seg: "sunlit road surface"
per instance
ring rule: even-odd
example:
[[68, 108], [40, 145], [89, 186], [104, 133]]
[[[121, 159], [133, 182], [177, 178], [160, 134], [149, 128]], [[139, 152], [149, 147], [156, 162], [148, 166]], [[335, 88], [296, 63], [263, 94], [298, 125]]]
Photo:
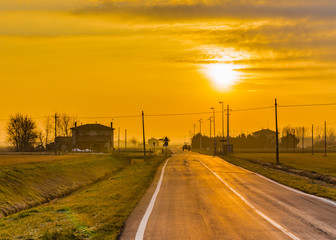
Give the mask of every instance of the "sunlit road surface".
[[[261, 177], [253, 173], [232, 165], [219, 158], [194, 153], [177, 151], [175, 155], [169, 160], [166, 166], [161, 185], [148, 219], [144, 224], [144, 216], [157, 184], [157, 180], [146, 194], [127, 222], [121, 239], [135, 239], [137, 233], [138, 239], [253, 239], [336, 239], [336, 205], [286, 188]], [[142, 224], [143, 230], [143, 236], [139, 232]]]

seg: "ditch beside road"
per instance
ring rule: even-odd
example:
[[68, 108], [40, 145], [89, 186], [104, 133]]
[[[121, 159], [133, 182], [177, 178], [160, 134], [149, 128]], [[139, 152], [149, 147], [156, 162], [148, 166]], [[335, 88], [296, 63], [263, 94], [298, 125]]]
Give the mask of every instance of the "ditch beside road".
[[[124, 223], [152, 181], [158, 168], [167, 157], [163, 155], [153, 156], [148, 156], [147, 161], [141, 160], [142, 156], [113, 156], [109, 155], [93, 156], [75, 158], [54, 160], [32, 164], [19, 164], [8, 166], [7, 172], [15, 173], [17, 169], [21, 173], [14, 178], [20, 183], [15, 191], [4, 181], [0, 183], [1, 189], [11, 194], [0, 194], [0, 200], [5, 204], [10, 204], [12, 200], [17, 202], [43, 194], [44, 191], [36, 191], [36, 186], [49, 186], [50, 195], [55, 189], [61, 190], [78, 183], [79, 179], [83, 182], [81, 188], [72, 192], [69, 196], [62, 198], [57, 197], [47, 203], [4, 217], [0, 219], [0, 240], [15, 239], [99, 239], [116, 239], [123, 227]], [[98, 181], [92, 182], [88, 181], [95, 176], [107, 176]], [[29, 192], [35, 193], [29, 196]], [[2, 200], [11, 198], [11, 200]]]

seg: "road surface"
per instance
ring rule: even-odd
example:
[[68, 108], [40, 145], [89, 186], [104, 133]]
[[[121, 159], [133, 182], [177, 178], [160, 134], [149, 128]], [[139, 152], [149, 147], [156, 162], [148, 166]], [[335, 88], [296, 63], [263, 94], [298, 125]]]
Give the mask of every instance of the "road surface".
[[268, 239], [300, 239], [304, 240], [311, 239], [336, 239], [336, 205], [333, 201], [328, 202], [306, 194], [292, 190], [268, 180], [256, 174], [232, 165], [220, 158], [189, 152], [178, 151], [158, 173], [155, 180], [143, 198], [126, 223], [121, 239], [153, 239], [157, 240], [174, 239]]

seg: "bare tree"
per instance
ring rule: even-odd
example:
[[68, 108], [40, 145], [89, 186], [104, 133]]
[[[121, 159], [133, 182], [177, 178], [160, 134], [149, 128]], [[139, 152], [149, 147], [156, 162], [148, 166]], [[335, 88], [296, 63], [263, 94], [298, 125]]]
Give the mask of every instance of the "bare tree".
[[136, 146], [136, 145], [138, 142], [134, 136], [131, 140], [130, 138], [130, 142], [134, 145], [135, 148]]
[[45, 144], [46, 146], [48, 143], [50, 134], [52, 133], [52, 120], [50, 116], [48, 116], [44, 121], [43, 123], [44, 127]]
[[7, 126], [8, 141], [14, 146], [16, 152], [17, 151], [28, 151], [32, 149], [36, 139], [37, 139], [36, 123], [30, 118], [28, 116], [24, 116], [21, 114], [17, 114], [14, 116], [10, 116], [10, 119]]
[[39, 131], [37, 134], [37, 140], [39, 145], [43, 146], [44, 145], [44, 141], [45, 137], [42, 131]]
[[332, 144], [334, 144], [335, 129], [333, 128], [327, 128], [328, 142]]
[[[72, 117], [65, 113], [56, 113], [57, 119], [57, 136], [64, 136], [69, 137], [71, 136], [71, 132], [70, 129], [74, 124], [76, 120], [76, 117]], [[53, 119], [53, 126], [55, 125], [55, 119]], [[55, 132], [54, 127], [53, 129], [53, 133]]]
[[314, 133], [316, 141], [321, 141], [323, 139], [324, 127], [320, 126], [316, 126], [315, 128], [314, 126]]
[[61, 115], [59, 119], [61, 130], [64, 136], [69, 137], [71, 122], [72, 122], [72, 118], [68, 115], [64, 113], [62, 114]]

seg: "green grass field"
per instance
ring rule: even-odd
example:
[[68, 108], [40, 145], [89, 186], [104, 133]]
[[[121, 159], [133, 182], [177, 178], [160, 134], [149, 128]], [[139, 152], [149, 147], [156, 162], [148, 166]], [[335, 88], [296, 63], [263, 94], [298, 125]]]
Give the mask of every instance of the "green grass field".
[[[323, 153], [317, 153], [313, 155], [308, 153], [303, 154], [301, 153], [280, 153], [280, 163], [288, 166], [294, 168], [318, 173], [331, 176], [336, 176], [336, 153], [329, 153], [326, 158]], [[275, 161], [275, 153], [236, 153], [231, 156], [263, 162], [274, 163]]]
[[[114, 158], [101, 155], [100, 160], [106, 168], [112, 167], [120, 169], [107, 179], [91, 185], [67, 197], [54, 200], [50, 202], [0, 219], [0, 239], [116, 239], [121, 230], [124, 223], [152, 181], [159, 165], [164, 161], [165, 157], [161, 156], [152, 157], [146, 162], [138, 160], [132, 161], [132, 157], [128, 156]], [[84, 165], [90, 165], [91, 160], [84, 160]], [[78, 171], [72, 170], [74, 175], [78, 174]], [[111, 165], [104, 161], [111, 161]], [[23, 192], [21, 197], [26, 197]]]

